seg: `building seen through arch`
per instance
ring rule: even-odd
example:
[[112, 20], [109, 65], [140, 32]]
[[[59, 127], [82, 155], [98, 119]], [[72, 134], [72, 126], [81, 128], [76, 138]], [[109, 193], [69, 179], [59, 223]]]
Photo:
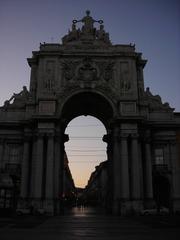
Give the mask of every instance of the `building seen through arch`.
[[[38, 209], [43, 209], [49, 214], [59, 214], [63, 208], [62, 197], [65, 179], [64, 150], [64, 144], [68, 139], [65, 130], [69, 122], [76, 117], [82, 115], [90, 115], [99, 119], [105, 126], [107, 133], [103, 138], [107, 145], [107, 164], [101, 165], [97, 171], [106, 167], [107, 171], [108, 193], [105, 206], [114, 214], [126, 215], [132, 212], [137, 214], [145, 208], [152, 208], [155, 204], [168, 206], [173, 211], [180, 210], [180, 155], [179, 151], [180, 115], [167, 103], [163, 103], [160, 96], [152, 94], [149, 88], [144, 88], [143, 70], [147, 61], [142, 58], [142, 53], [136, 52], [134, 44], [121, 44], [113, 45], [110, 40], [109, 35], [104, 28], [103, 21], [93, 19], [88, 10], [86, 16], [79, 20], [73, 20], [71, 30], [62, 39], [62, 43], [42, 43], [38, 51], [33, 51], [32, 57], [27, 59], [31, 70], [30, 84], [29, 91], [25, 86], [20, 93], [12, 95], [10, 99], [5, 101], [0, 110], [0, 201], [1, 207], [11, 206], [15, 207], [19, 206], [23, 207], [34, 206]], [[164, 199], [168, 195], [169, 200], [165, 203]], [[90, 182], [94, 181], [92, 176]]]

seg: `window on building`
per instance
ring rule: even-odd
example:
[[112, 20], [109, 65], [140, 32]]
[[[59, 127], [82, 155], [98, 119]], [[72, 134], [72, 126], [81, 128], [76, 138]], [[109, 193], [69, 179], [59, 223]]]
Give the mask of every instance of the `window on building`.
[[155, 149], [155, 163], [156, 165], [160, 165], [164, 164], [164, 155], [163, 148], [159, 148]]

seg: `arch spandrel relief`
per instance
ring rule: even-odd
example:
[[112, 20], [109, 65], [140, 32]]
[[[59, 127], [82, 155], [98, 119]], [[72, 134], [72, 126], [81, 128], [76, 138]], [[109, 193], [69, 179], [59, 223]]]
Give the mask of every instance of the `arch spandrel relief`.
[[111, 60], [105, 60], [107, 61], [94, 59], [87, 56], [87, 57], [83, 58], [80, 60], [73, 59], [67, 60], [61, 60], [60, 65], [61, 65], [62, 75], [61, 73], [63, 85], [64, 87], [74, 83], [74, 85], [81, 85], [81, 83], [88, 83], [91, 85], [92, 81], [93, 82], [93, 86], [97, 86], [102, 84], [105, 83], [105, 84], [113, 87], [114, 79], [114, 68], [115, 62]]

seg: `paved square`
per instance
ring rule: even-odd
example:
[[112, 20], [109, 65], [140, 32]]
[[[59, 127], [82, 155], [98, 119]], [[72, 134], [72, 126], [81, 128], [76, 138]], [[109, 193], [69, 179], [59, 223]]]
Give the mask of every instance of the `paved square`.
[[0, 240], [41, 240], [39, 239], [47, 240], [88, 240], [92, 239], [113, 240], [124, 240], [128, 239], [139, 240], [151, 240], [149, 239], [158, 240], [162, 239], [165, 240], [173, 240], [180, 239], [180, 216], [173, 217], [167, 216], [150, 216], [128, 217], [119, 217], [103, 215], [87, 214], [79, 214], [75, 215], [69, 215], [53, 217], [38, 217], [32, 216], [20, 217], [12, 219], [0, 219]]

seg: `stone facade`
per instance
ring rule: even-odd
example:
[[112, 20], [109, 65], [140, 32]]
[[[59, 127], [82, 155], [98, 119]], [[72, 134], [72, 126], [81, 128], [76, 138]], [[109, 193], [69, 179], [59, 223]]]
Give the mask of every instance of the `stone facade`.
[[84, 190], [83, 197], [84, 203], [91, 206], [96, 206], [108, 209], [110, 207], [110, 203], [108, 201], [109, 197], [108, 184], [109, 180], [108, 175], [108, 161], [103, 161], [105, 162], [101, 162], [98, 166], [95, 167], [95, 171], [93, 172], [92, 173], [88, 181], [88, 183]]
[[[111, 200], [110, 204], [113, 213], [127, 214], [130, 210], [138, 213], [145, 207], [153, 206], [154, 190], [153, 180], [157, 173], [167, 178], [170, 186], [170, 197], [172, 209], [176, 210], [180, 209], [180, 167], [178, 156], [177, 134], [180, 128], [180, 117], [168, 103], [162, 103], [160, 95], [152, 95], [149, 88], [144, 89], [143, 69], [147, 61], [142, 58], [142, 54], [135, 51], [135, 45], [113, 45], [109, 39], [109, 35], [104, 29], [102, 20], [94, 20], [87, 11], [86, 16], [80, 20], [73, 20], [72, 28], [67, 35], [62, 38], [62, 44], [48, 43], [40, 44], [40, 51], [33, 51], [32, 57], [27, 59], [31, 70], [30, 86], [29, 91], [24, 86], [22, 91], [4, 102], [4, 106], [0, 107], [0, 164], [1, 172], [7, 172], [14, 168], [16, 172], [20, 171], [20, 178], [21, 186], [20, 193], [21, 201], [29, 201], [39, 207], [43, 208], [49, 213], [58, 213], [61, 205], [60, 197], [63, 192], [63, 176], [64, 142], [68, 140], [67, 136], [64, 134], [67, 124], [74, 118], [81, 115], [93, 115], [103, 122], [107, 130], [107, 135], [103, 138], [108, 144], [107, 148], [109, 181]], [[95, 24], [100, 26], [95, 29]], [[81, 29], [76, 27], [82, 25]]]

